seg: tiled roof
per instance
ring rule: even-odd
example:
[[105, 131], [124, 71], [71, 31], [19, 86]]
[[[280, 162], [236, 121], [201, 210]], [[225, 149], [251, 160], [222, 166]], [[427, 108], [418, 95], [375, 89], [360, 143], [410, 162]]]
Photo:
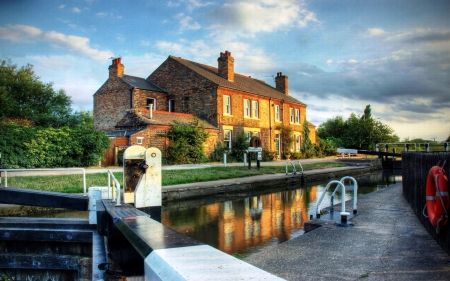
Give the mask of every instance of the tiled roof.
[[167, 92], [167, 91], [153, 83], [145, 79], [133, 76], [128, 75], [124, 75], [120, 77], [118, 77], [128, 84], [133, 87], [139, 88], [140, 89], [153, 91], [160, 92]]
[[179, 57], [169, 56], [169, 58], [173, 59], [206, 78], [219, 86], [237, 90], [255, 94], [267, 97], [285, 101], [293, 103], [300, 104], [304, 105], [305, 104], [296, 99], [279, 91], [275, 88], [269, 85], [263, 81], [247, 76], [236, 73], [234, 75], [234, 82], [229, 81], [218, 74], [218, 68], [206, 65], [183, 59]]
[[107, 136], [115, 136], [119, 137], [124, 136], [130, 136], [138, 132], [144, 130], [142, 129], [140, 130], [116, 130], [108, 132], [107, 131]]
[[[144, 125], [172, 125], [174, 120], [181, 123], [190, 123], [196, 116], [192, 114], [174, 112], [156, 111], [156, 110], [152, 112], [152, 119], [149, 118], [149, 111], [144, 109], [143, 108], [142, 112], [138, 112], [131, 109], [122, 120], [118, 122], [117, 127], [138, 127]], [[218, 130], [218, 128], [214, 126], [203, 120], [199, 119], [204, 125], [206, 129]]]

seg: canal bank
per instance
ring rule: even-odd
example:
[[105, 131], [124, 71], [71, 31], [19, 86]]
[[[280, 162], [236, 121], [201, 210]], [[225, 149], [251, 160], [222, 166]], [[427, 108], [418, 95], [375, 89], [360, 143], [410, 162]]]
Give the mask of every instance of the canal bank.
[[400, 183], [358, 198], [358, 215], [349, 221], [355, 226], [347, 227], [337, 227], [334, 221], [312, 220], [305, 225], [305, 229], [316, 229], [298, 237], [246, 258], [246, 262], [287, 280], [421, 280], [450, 280], [450, 258], [429, 234], [421, 224], [402, 194], [402, 184]]

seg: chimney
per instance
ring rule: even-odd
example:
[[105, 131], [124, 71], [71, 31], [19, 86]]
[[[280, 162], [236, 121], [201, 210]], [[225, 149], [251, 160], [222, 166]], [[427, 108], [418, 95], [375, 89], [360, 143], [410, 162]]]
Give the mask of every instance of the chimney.
[[284, 75], [282, 75], [282, 72], [278, 72], [276, 77], [275, 78], [276, 89], [280, 91], [286, 95], [288, 95], [288, 77]]
[[121, 59], [120, 57], [118, 58], [112, 59], [112, 65], [109, 66], [109, 78], [118, 77], [124, 76], [123, 75], [125, 66], [121, 63]]
[[230, 52], [226, 51], [224, 53], [220, 52], [220, 56], [218, 59], [218, 74], [223, 77], [229, 81], [234, 82], [234, 58], [232, 57]]

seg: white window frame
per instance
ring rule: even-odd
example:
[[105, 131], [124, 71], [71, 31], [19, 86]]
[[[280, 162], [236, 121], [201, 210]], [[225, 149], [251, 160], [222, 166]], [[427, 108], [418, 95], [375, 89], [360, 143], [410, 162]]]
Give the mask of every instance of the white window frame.
[[299, 135], [295, 135], [296, 151], [299, 151], [297, 152], [301, 151], [301, 136]]
[[298, 123], [299, 125], [300, 121], [300, 111], [299, 109], [295, 109], [295, 123]]
[[290, 108], [290, 123], [294, 123], [295, 119], [295, 114], [294, 116], [295, 112], [294, 114], [294, 108]]
[[230, 115], [232, 114], [231, 107], [231, 97], [228, 95], [223, 95], [223, 114], [226, 115]]
[[279, 105], [275, 105], [274, 107], [275, 113], [275, 121], [280, 121], [281, 117], [280, 119], [280, 107]]
[[259, 105], [258, 101], [253, 101], [252, 99], [252, 105], [251, 109], [252, 113], [252, 118], [259, 118]]
[[175, 101], [174, 99], [170, 99], [168, 102], [168, 111], [170, 112], [174, 112], [174, 105]]
[[143, 141], [144, 137], [137, 137], [137, 143], [138, 145], [142, 145], [143, 143]]
[[232, 130], [226, 129], [224, 131], [224, 148], [231, 150], [232, 148]]
[[[153, 104], [153, 106], [152, 110], [156, 110], [156, 106], [157, 100], [154, 98], [147, 98], [147, 107], [150, 111], [150, 104]], [[153, 103], [149, 102], [149, 101], [153, 100]]]
[[251, 110], [250, 105], [250, 100], [248, 99], [244, 99], [244, 117], [246, 117], [250, 118], [251, 111], [250, 108]]

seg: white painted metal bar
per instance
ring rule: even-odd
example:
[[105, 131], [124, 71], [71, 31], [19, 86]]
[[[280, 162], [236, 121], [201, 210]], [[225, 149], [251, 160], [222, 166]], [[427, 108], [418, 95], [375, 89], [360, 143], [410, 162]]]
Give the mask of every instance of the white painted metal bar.
[[[113, 185], [114, 183], [116, 188], [115, 197], [113, 193], [113, 202], [116, 202], [116, 206], [121, 206], [121, 196], [120, 198], [121, 191], [121, 187], [119, 181], [116, 179], [111, 170], [107, 169], [108, 175], [108, 196], [109, 196], [111, 181], [111, 177], [113, 180]], [[113, 191], [114, 194], [114, 189]], [[112, 187], [114, 188], [114, 186]]]
[[[84, 168], [51, 168], [47, 169], [43, 168], [38, 168], [40, 169], [0, 169], [0, 172], [5, 172], [5, 187], [9, 186], [8, 185], [7, 181], [8, 177], [8, 171], [11, 172], [20, 172], [39, 171], [68, 171], [66, 172], [73, 171], [82, 171], [83, 175], [83, 183], [84, 195], [87, 196], [86, 179], [86, 172]], [[0, 178], [0, 185], [1, 183], [1, 176]]]
[[331, 180], [326, 186], [320, 198], [317, 202], [316, 207], [316, 218], [319, 214], [320, 217], [319, 211], [319, 207], [329, 187], [333, 184], [338, 184], [342, 189], [342, 193], [341, 212], [345, 212], [345, 187], [343, 183], [337, 180]]

